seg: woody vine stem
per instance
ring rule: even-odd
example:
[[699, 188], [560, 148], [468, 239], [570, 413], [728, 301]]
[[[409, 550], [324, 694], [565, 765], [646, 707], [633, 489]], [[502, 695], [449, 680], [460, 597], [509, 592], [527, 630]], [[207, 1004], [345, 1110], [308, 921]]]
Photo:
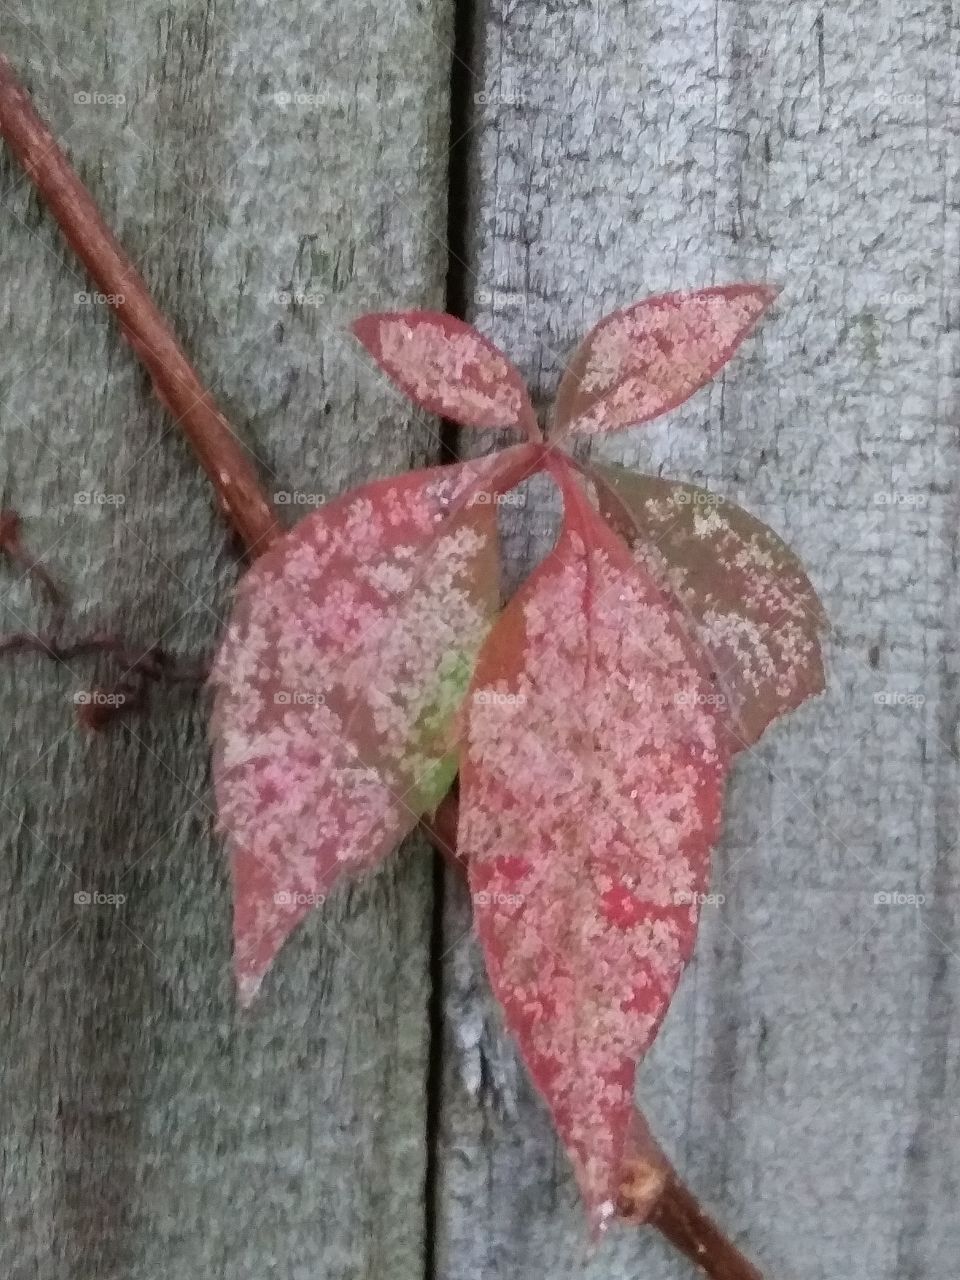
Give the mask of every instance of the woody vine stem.
[[[0, 133], [59, 224], [67, 241], [114, 309], [124, 334], [152, 379], [155, 391], [183, 431], [215, 489], [220, 508], [250, 556], [263, 553], [282, 531], [270, 498], [264, 493], [249, 454], [195, 371], [171, 327], [150, 296], [146, 284], [121, 247], [16, 76], [8, 59], [0, 52]], [[646, 1131], [639, 1142], [643, 1155], [631, 1161], [621, 1188], [619, 1213], [626, 1221], [651, 1224], [713, 1280], [763, 1280], [757, 1270], [712, 1221]], [[463, 871], [456, 853], [457, 800], [452, 792], [424, 828], [435, 848]], [[22, 551], [14, 518], [7, 515], [0, 548], [27, 569], [45, 589], [59, 616], [61, 600], [44, 568]], [[148, 650], [134, 659], [142, 675], [163, 679], [166, 659], [155, 650]], [[73, 649], [113, 652], [126, 659], [124, 644], [110, 637], [97, 637]], [[6, 649], [35, 647], [57, 658], [57, 645], [35, 636], [36, 644], [7, 644]]]

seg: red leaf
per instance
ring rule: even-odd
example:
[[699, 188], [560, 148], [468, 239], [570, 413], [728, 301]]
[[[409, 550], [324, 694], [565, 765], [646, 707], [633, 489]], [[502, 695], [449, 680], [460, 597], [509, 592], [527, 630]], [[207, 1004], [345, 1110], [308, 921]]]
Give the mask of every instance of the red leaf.
[[478, 462], [414, 472], [355, 490], [306, 518], [251, 568], [240, 583], [229, 626], [215, 665], [217, 692], [213, 716], [214, 778], [219, 812], [232, 860], [235, 914], [235, 968], [242, 999], [250, 1001], [278, 949], [312, 905], [322, 900], [344, 873], [369, 867], [384, 857], [449, 788], [458, 766], [451, 724], [467, 687], [478, 648], [500, 603], [495, 511], [489, 487], [531, 470], [532, 446], [521, 446]]
[[724, 757], [713, 713], [705, 700], [708, 682], [672, 603], [581, 497], [567, 517], [557, 546], [510, 602], [483, 647], [467, 703], [467, 745], [461, 765], [460, 853], [467, 860], [477, 922], [493, 986], [574, 1164], [585, 1199], [600, 1221], [613, 1211], [633, 1104], [634, 1067], [654, 1037], [692, 948], [711, 846], [718, 830]]
[[539, 436], [534, 411], [520, 373], [499, 349], [470, 325], [451, 315], [427, 311], [368, 314], [355, 321], [351, 329], [380, 366], [411, 400], [428, 411], [466, 426], [489, 428], [514, 428]]
[[612, 466], [594, 465], [590, 470], [596, 481], [600, 511], [665, 590], [675, 593], [688, 611], [695, 637], [709, 658], [714, 679], [713, 699], [731, 728], [734, 750], [754, 744], [771, 723], [825, 688], [820, 636], [825, 624], [823, 609], [799, 559], [772, 530], [739, 506], [705, 489]]
[[739, 284], [652, 297], [601, 319], [571, 359], [559, 388], [554, 411], [554, 435], [603, 433], [634, 426], [659, 416], [686, 400], [726, 363], [779, 292], [770, 286]]

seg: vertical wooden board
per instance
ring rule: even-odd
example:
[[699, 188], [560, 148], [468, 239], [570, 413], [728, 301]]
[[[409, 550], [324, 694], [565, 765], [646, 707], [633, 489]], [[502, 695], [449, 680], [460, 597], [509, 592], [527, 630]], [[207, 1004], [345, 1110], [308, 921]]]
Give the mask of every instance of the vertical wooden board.
[[[769, 1276], [925, 1280], [949, 1272], [956, 1250], [958, 1011], [956, 681], [958, 462], [956, 438], [957, 318], [956, 6], [726, 2], [605, 6], [491, 1], [484, 12], [473, 189], [473, 320], [513, 354], [547, 401], [577, 340], [600, 315], [653, 292], [741, 279], [781, 281], [782, 298], [726, 375], [660, 424], [593, 444], [594, 455], [709, 484], [777, 527], [805, 559], [831, 618], [829, 690], [739, 760], [712, 886], [725, 901], [706, 911], [696, 959], [640, 1080], [652, 1124], [692, 1185]], [[637, 1233], [615, 1232], [596, 1249], [589, 1242], [568, 1169], [490, 1003], [459, 887], [447, 906], [445, 1102], [438, 1207], [442, 1274], [449, 1280], [688, 1275], [688, 1266]], [[533, 537], [514, 521], [510, 542], [518, 572], [549, 546], [551, 498], [531, 512]]]
[[[430, 876], [423, 850], [409, 850], [369, 884], [337, 895], [285, 948], [257, 1006], [241, 1016], [229, 982], [229, 889], [211, 818], [203, 708], [184, 694], [156, 697], [151, 715], [93, 739], [74, 728], [72, 698], [96, 677], [89, 662], [62, 667], [27, 657], [2, 662], [0, 1057], [3, 1075], [0, 1270], [14, 1280], [171, 1280], [182, 1275], [307, 1280], [395, 1279], [422, 1275]], [[4, 7], [1, 41], [148, 280], [292, 517], [355, 482], [436, 457], [436, 441], [357, 355], [345, 327], [355, 313], [402, 300], [441, 305], [446, 258], [438, 242], [445, 200], [450, 21], [447, 4], [149, 0], [133, 6], [98, 0], [40, 0], [27, 11]], [[3, 503], [22, 509], [29, 541], [72, 592], [83, 630], [110, 628], [190, 654], [209, 653], [239, 570], [205, 481], [171, 421], [151, 399], [136, 363], [9, 156], [0, 149], [0, 424]], [[40, 625], [44, 609], [10, 567], [0, 567], [3, 631]], [[75, 894], [123, 895], [122, 905], [76, 902]]]

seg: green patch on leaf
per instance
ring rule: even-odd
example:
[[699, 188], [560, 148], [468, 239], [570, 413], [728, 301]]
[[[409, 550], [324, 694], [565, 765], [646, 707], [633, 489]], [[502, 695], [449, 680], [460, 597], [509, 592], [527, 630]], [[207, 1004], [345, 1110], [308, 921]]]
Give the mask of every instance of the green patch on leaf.
[[[413, 745], [415, 754], [419, 746], [441, 742], [450, 735], [455, 718], [469, 687], [476, 655], [454, 651], [444, 657], [437, 674], [437, 682], [430, 691], [413, 728]], [[423, 770], [407, 801], [417, 814], [433, 813], [453, 784], [459, 768], [459, 749], [455, 747], [441, 758], [423, 756]]]

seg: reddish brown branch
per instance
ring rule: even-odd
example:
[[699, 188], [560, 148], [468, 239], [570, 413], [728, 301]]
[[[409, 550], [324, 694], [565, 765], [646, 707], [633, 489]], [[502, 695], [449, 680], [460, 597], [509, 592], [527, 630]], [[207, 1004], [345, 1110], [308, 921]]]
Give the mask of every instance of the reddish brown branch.
[[646, 1221], [659, 1231], [682, 1253], [714, 1280], [763, 1280], [763, 1276], [723, 1233], [717, 1225], [705, 1212], [691, 1191], [671, 1169], [663, 1190]]
[[191, 365], [168, 322], [155, 305], [145, 283], [98, 212], [95, 203], [71, 167], [46, 124], [39, 117], [7, 58], [0, 52], [0, 132], [62, 228], [65, 237], [117, 315], [124, 332], [153, 381], [156, 392], [182, 428], [215, 489], [224, 513], [249, 550], [262, 551], [280, 530], [273, 504], [261, 490], [256, 471], [231, 427]]
[[110, 687], [97, 686], [77, 694], [75, 700], [78, 721], [86, 728], [103, 731], [118, 718], [145, 710], [148, 704], [147, 683], [201, 686], [208, 678], [209, 666], [205, 663], [181, 663], [160, 646], [155, 644], [144, 648], [108, 634], [97, 634], [64, 643], [57, 634], [25, 631], [0, 636], [0, 655], [33, 652], [57, 662], [67, 663], [76, 658], [92, 655], [107, 655], [123, 670], [120, 678]]
[[64, 641], [62, 633], [66, 620], [65, 597], [42, 561], [28, 550], [22, 540], [22, 521], [17, 511], [0, 510], [0, 551], [17, 567], [37, 581], [53, 611], [53, 623], [44, 631], [25, 630], [0, 636], [0, 657], [20, 653], [35, 653], [64, 664], [85, 656], [105, 656], [121, 669], [117, 683], [111, 688], [97, 688], [76, 694], [77, 718], [84, 727], [98, 730], [106, 728], [114, 719], [142, 710], [147, 706], [147, 682], [202, 685], [209, 675], [209, 662], [182, 663], [158, 643], [143, 645], [103, 632]]
[[637, 1111], [630, 1137], [630, 1155], [625, 1162], [617, 1213], [623, 1220], [639, 1225], [647, 1224], [656, 1228], [682, 1253], [714, 1280], [763, 1280], [760, 1273], [720, 1230], [680, 1178], [649, 1129], [645, 1118]]
[[[280, 531], [272, 505], [260, 488], [255, 472], [228, 423], [190, 365], [167, 322], [154, 305], [144, 283], [101, 218], [93, 202], [15, 78], [9, 62], [0, 53], [0, 131], [53, 212], [69, 242], [103, 292], [110, 297], [125, 332], [153, 380], [159, 396], [177, 418], [215, 488], [225, 514], [252, 554], [260, 554]], [[722, 1234], [658, 1150], [633, 1165], [624, 1184], [619, 1212], [626, 1220], [649, 1222], [714, 1280], [762, 1280], [759, 1273]], [[441, 804], [432, 820], [421, 823], [435, 847], [463, 873], [465, 865], [456, 853], [457, 801], [453, 792]], [[53, 657], [57, 646], [40, 644]]]
[[37, 584], [48, 602], [53, 608], [58, 619], [62, 618], [66, 604], [65, 597], [41, 561], [30, 554], [23, 544], [21, 534], [22, 522], [18, 513], [10, 509], [5, 509], [0, 512], [0, 550], [13, 565]]
[[134, 673], [155, 682], [202, 685], [209, 675], [209, 664], [202, 662], [180, 663], [167, 651], [155, 643], [145, 648], [105, 632], [67, 642], [52, 633], [17, 632], [0, 636], [0, 654], [32, 652], [40, 654], [52, 660], [66, 663], [76, 658], [93, 655], [105, 655], [113, 658], [125, 673]]

